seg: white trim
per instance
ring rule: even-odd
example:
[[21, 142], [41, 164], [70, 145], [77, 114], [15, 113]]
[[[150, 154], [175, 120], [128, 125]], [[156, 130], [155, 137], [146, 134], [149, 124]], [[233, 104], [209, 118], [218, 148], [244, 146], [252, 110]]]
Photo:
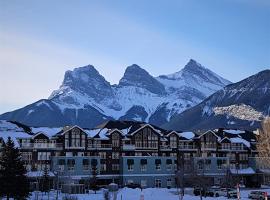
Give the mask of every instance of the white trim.
[[221, 143], [224, 139], [228, 139], [230, 143], [232, 143], [228, 137], [225, 137], [218, 142]]
[[117, 128], [115, 128], [111, 130], [105, 135], [110, 135], [114, 132], [117, 131], [118, 132], [123, 136], [125, 136], [125, 134], [120, 130]]
[[131, 133], [129, 134], [132, 136], [139, 131], [144, 128], [148, 126], [149, 127], [155, 131], [159, 136], [160, 136], [164, 135], [160, 133], [161, 132], [156, 131], [156, 129], [152, 126], [150, 124], [146, 124], [143, 126]]
[[214, 131], [210, 130], [207, 131], [200, 135], [199, 136], [198, 138], [200, 138], [204, 135], [210, 132], [210, 133], [214, 134], [214, 137], [215, 135], [218, 139], [221, 138], [217, 135], [216, 134]]
[[34, 138], [41, 134], [46, 135], [44, 136], [48, 137], [49, 140], [51, 138], [45, 133], [41, 131], [39, 132], [37, 132], [34, 136], [33, 134], [32, 139], [36, 139]]
[[[63, 135], [67, 132], [75, 128], [78, 128], [87, 135], [88, 138], [88, 136], [86, 132], [80, 127], [77, 125], [75, 125], [70, 128], [66, 130], [62, 133], [60, 134]], [[90, 138], [91, 138], [91, 137], [90, 136]]]

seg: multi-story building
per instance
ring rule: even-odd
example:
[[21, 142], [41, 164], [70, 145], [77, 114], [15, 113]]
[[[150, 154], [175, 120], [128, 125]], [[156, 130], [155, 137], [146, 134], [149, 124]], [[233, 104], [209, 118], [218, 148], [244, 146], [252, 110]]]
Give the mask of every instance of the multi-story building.
[[[223, 184], [226, 180], [227, 175], [237, 178], [245, 184], [250, 185], [258, 183], [258, 170], [250, 160], [257, 155], [256, 148], [256, 136], [254, 132], [219, 129], [217, 130], [210, 130], [200, 134], [189, 132], [168, 131], [146, 123], [126, 121], [109, 121], [101, 125], [94, 129], [84, 129], [78, 126], [67, 126], [63, 128], [32, 128], [26, 131], [19, 127], [17, 131], [10, 131], [4, 126], [20, 126], [20, 124], [14, 124], [10, 122], [0, 121], [0, 149], [2, 143], [6, 140], [8, 136], [11, 136], [20, 150], [27, 169], [32, 180], [37, 180], [41, 173], [33, 173], [40, 172], [47, 166], [50, 170], [53, 178], [60, 187], [66, 184], [81, 185], [86, 184], [91, 178], [96, 177], [98, 185], [106, 185], [113, 182], [123, 186], [132, 183], [141, 185], [143, 187], [174, 187], [178, 179], [179, 174], [187, 180], [190, 175], [203, 176], [210, 180], [211, 184]], [[186, 182], [191, 184], [191, 180]], [[75, 191], [81, 191], [81, 187], [79, 189]]]

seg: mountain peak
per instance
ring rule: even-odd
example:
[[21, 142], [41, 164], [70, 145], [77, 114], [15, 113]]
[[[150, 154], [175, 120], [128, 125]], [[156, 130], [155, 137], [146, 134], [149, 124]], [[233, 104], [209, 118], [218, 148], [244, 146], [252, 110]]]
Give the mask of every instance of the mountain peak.
[[185, 66], [183, 70], [194, 70], [197, 69], [206, 70], [208, 69], [204, 67], [199, 63], [195, 60], [194, 59], [190, 59], [186, 65]]
[[146, 89], [152, 93], [161, 94], [165, 92], [165, 89], [163, 85], [159, 82], [145, 70], [136, 64], [134, 64], [132, 65], [127, 67], [125, 71], [124, 76], [120, 79], [119, 84], [119, 86], [133, 86], [142, 88]]
[[97, 71], [93, 65], [89, 65], [85, 66], [76, 68], [71, 71], [71, 70], [66, 71], [65, 74], [63, 82], [63, 85], [68, 85], [75, 80], [79, 81], [80, 80], [86, 83], [91, 79], [91, 77], [97, 76], [101, 76], [98, 71]]
[[54, 91], [53, 92], [49, 98], [50, 99], [54, 98], [60, 95], [60, 96], [64, 94], [64, 95], [69, 91], [71, 90], [75, 92], [79, 92], [79, 93], [84, 95], [88, 95], [97, 99], [97, 100], [101, 100], [107, 96], [113, 95], [113, 94], [110, 83], [106, 81], [104, 77], [101, 75], [99, 73], [95, 68], [95, 67], [91, 65], [86, 65], [88, 66], [79, 67], [72, 70], [73, 71], [69, 70], [65, 72], [64, 79], [62, 84], [58, 90]]

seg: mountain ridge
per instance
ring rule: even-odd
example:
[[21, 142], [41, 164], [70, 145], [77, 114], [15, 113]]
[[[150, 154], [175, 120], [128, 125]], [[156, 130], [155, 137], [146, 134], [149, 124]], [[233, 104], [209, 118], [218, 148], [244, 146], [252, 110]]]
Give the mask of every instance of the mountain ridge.
[[224, 128], [246, 128], [255, 129], [260, 127], [260, 121], [266, 116], [270, 116], [270, 70], [264, 70], [260, 72], [236, 83], [230, 84], [213, 94], [197, 105], [191, 108], [186, 110], [173, 118], [169, 123], [165, 123], [162, 127], [166, 128], [180, 130], [211, 129], [223, 127]]
[[[139, 66], [135, 64], [127, 67], [123, 76], [117, 85], [112, 85], [91, 65], [81, 67], [66, 71], [63, 81], [59, 89], [53, 91], [49, 98], [45, 100], [41, 100], [17, 110], [0, 115], [0, 119], [15, 120], [30, 125], [44, 126], [72, 124], [77, 124], [86, 127], [92, 127], [106, 120], [115, 119], [143, 121], [151, 123], [155, 125], [160, 125], [169, 121], [171, 117], [199, 103], [211, 94], [215, 92], [231, 82], [219, 76], [192, 59], [191, 59], [182, 70], [173, 74], [178, 74], [178, 78], [173, 80], [166, 79], [167, 75], [155, 77]], [[40, 115], [45, 116], [41, 120], [35, 119]], [[46, 117], [51, 119], [46, 121]]]

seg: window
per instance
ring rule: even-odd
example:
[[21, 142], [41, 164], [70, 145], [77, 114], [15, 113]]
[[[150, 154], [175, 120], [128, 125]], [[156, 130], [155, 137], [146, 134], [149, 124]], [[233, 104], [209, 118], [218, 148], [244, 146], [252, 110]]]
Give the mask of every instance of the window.
[[84, 171], [88, 171], [90, 168], [89, 164], [89, 160], [87, 159], [83, 159], [83, 169]]
[[112, 159], [119, 159], [119, 152], [112, 152]]
[[204, 169], [204, 160], [199, 160], [197, 163], [198, 169], [200, 170]]
[[113, 135], [112, 133], [112, 146], [115, 147], [119, 147], [119, 134], [118, 133], [114, 133]]
[[51, 154], [51, 152], [38, 152], [38, 160], [50, 160]]
[[157, 188], [161, 188], [161, 180], [159, 179], [155, 179], [155, 187]]
[[118, 171], [119, 169], [119, 164], [112, 164], [112, 170], [114, 171]]
[[228, 150], [232, 147], [230, 147], [230, 143], [222, 143], [222, 149], [224, 149]]
[[141, 133], [137, 133], [135, 136], [135, 147], [140, 147], [138, 148], [142, 147], [142, 138]]
[[142, 156], [142, 152], [135, 152], [135, 156]]
[[177, 157], [177, 153], [170, 153], [170, 156], [173, 157]]
[[239, 160], [248, 160], [248, 154], [239, 154]]
[[141, 187], [147, 187], [147, 180], [141, 180]]
[[173, 135], [171, 136], [170, 137], [170, 147], [173, 148], [177, 148], [177, 136]]
[[191, 155], [190, 157], [190, 153], [184, 153], [184, 159], [190, 159]]
[[171, 187], [172, 185], [172, 180], [171, 179], [167, 179], [167, 187]]
[[128, 171], [133, 171], [133, 165], [131, 164], [132, 165], [128, 165]]
[[142, 164], [141, 167], [141, 171], [146, 171], [147, 164], [146, 166], [146, 164]]
[[100, 170], [102, 171], [106, 171], [106, 164], [100, 164]]
[[210, 170], [211, 166], [211, 160], [205, 160], [205, 168], [206, 170]]
[[218, 169], [226, 169], [226, 160], [217, 160], [217, 165]]
[[106, 159], [106, 152], [99, 152], [99, 157], [100, 155], [101, 159]]
[[22, 160], [27, 161], [31, 161], [32, 159], [32, 152], [22, 152]]
[[68, 159], [67, 161], [68, 171], [74, 171], [75, 165], [75, 160], [73, 159]]
[[159, 170], [157, 171], [161, 170], [161, 159], [155, 159], [156, 170]]

